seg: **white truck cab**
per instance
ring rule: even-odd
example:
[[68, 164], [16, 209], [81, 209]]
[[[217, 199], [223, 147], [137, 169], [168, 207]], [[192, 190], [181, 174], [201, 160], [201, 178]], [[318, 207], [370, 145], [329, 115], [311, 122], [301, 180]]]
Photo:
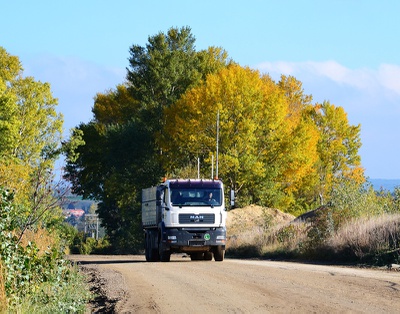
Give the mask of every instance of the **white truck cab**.
[[188, 253], [192, 260], [210, 260], [223, 261], [226, 239], [226, 213], [223, 183], [219, 180], [179, 179], [181, 180], [167, 180], [158, 186], [142, 190], [142, 223], [145, 234], [146, 261], [169, 261], [172, 253]]

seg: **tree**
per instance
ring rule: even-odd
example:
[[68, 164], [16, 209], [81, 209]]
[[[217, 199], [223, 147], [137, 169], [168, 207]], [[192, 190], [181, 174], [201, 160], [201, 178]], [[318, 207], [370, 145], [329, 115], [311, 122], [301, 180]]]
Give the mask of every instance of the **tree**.
[[137, 251], [142, 241], [140, 223], [140, 203], [141, 189], [146, 186], [151, 185], [160, 178], [162, 174], [157, 161], [157, 154], [148, 150], [148, 145], [153, 146], [152, 136], [140, 122], [131, 121], [122, 125], [112, 125], [104, 126], [94, 122], [82, 124], [74, 130], [69, 142], [64, 144], [67, 153], [66, 178], [72, 183], [73, 192], [86, 198], [93, 199], [99, 201], [97, 212], [114, 248], [118, 252], [132, 253]]
[[307, 106], [311, 105], [312, 99], [312, 95], [305, 95], [302, 87], [302, 83], [292, 76], [281, 75], [281, 78], [278, 84], [280, 88], [284, 93], [289, 105], [289, 110], [291, 114], [297, 117], [300, 117], [302, 113]]
[[7, 53], [4, 48], [0, 48], [0, 186], [16, 191], [16, 200], [25, 210], [19, 214], [22, 232], [28, 227], [43, 219], [45, 214], [51, 209], [56, 207], [53, 196], [49, 190], [52, 177], [52, 168], [59, 153], [63, 120], [61, 114], [56, 113], [57, 100], [52, 95], [49, 84], [36, 81], [31, 77], [23, 77], [22, 68], [18, 58]]
[[218, 110], [220, 114], [220, 149], [219, 162], [220, 176], [232, 185], [241, 197], [243, 203], [256, 202], [276, 206], [285, 197], [291, 197], [290, 193], [298, 189], [303, 177], [310, 173], [317, 157], [316, 152], [317, 132], [311, 121], [291, 114], [289, 102], [281, 88], [268, 76], [260, 76], [259, 72], [232, 64], [217, 73], [208, 75], [206, 82], [188, 91], [173, 105], [165, 109], [166, 125], [162, 137], [163, 160], [169, 171], [182, 167], [200, 157], [207, 173], [211, 173], [211, 155], [215, 152], [216, 128], [215, 123]]
[[132, 119], [137, 118], [140, 103], [135, 99], [132, 96], [129, 92], [126, 85], [121, 84], [116, 87], [116, 90], [109, 90], [106, 94], [98, 93], [95, 98], [94, 105], [92, 110], [94, 117], [95, 121], [100, 124], [106, 125], [117, 124], [123, 124], [127, 123]]
[[205, 51], [196, 52], [194, 43], [195, 39], [189, 27], [182, 27], [181, 29], [175, 28], [168, 29], [167, 35], [161, 32], [154, 36], [148, 38], [148, 44], [144, 47], [137, 45], [133, 45], [130, 49], [129, 66], [127, 76], [128, 85], [133, 98], [139, 101], [141, 105], [142, 118], [153, 131], [160, 130], [165, 121], [163, 117], [163, 108], [169, 106], [179, 99], [179, 98], [187, 89], [196, 85], [209, 74], [225, 66], [227, 62], [227, 54], [222, 49], [212, 47]]
[[322, 204], [329, 200], [329, 195], [335, 183], [344, 178], [350, 179], [359, 184], [365, 182], [364, 171], [361, 165], [361, 160], [358, 151], [361, 146], [360, 133], [360, 125], [353, 126], [349, 124], [346, 113], [342, 107], [337, 107], [325, 101], [321, 104], [316, 104], [310, 114], [320, 133], [320, 139], [318, 145], [319, 160], [317, 167], [319, 177], [318, 192]]
[[[62, 120], [62, 116], [56, 112], [57, 100], [52, 95], [49, 84], [36, 81], [31, 77], [23, 77], [22, 67], [18, 58], [7, 53], [5, 49], [0, 46], [0, 244], [0, 263], [5, 274], [3, 283], [6, 294], [6, 301], [1, 307], [11, 312], [19, 312], [21, 303], [30, 308], [34, 304], [39, 310], [44, 304], [50, 313], [56, 310], [63, 312], [73, 308], [78, 311], [83, 308], [88, 296], [84, 295], [73, 269], [63, 260], [65, 243], [60, 239], [61, 211], [58, 205], [57, 193], [52, 172], [55, 161], [60, 151]], [[61, 290], [72, 285], [76, 291], [66, 298], [59, 297]]]

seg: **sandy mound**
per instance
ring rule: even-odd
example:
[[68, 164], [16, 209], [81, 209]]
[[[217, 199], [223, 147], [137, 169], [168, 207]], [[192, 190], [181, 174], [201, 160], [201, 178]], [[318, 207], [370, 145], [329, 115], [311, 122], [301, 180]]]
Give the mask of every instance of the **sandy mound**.
[[282, 212], [276, 209], [262, 207], [255, 205], [251, 205], [243, 208], [238, 208], [228, 211], [226, 224], [227, 228], [227, 239], [228, 237], [227, 246], [232, 245], [234, 246], [242, 244], [252, 240], [255, 236], [263, 234], [268, 227], [288, 223], [294, 220], [295, 216]]
[[226, 224], [228, 229], [232, 231], [239, 229], [245, 229], [257, 226], [258, 227], [264, 227], [266, 220], [271, 219], [270, 223], [274, 224], [287, 223], [295, 219], [295, 216], [282, 212], [276, 209], [268, 208], [263, 207], [255, 205], [251, 205], [243, 208], [238, 208], [228, 211]]

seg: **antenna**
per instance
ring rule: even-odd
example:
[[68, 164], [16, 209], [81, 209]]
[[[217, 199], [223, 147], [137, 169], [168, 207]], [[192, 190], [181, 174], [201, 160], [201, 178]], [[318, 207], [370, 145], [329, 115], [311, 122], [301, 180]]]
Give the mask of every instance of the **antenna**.
[[217, 112], [216, 135], [216, 178], [218, 178], [218, 165], [219, 145], [219, 109]]
[[211, 179], [215, 178], [214, 177], [214, 154], [212, 154], [212, 163], [211, 161], [212, 166], [211, 169], [212, 167], [211, 172]]
[[198, 156], [197, 161], [197, 178], [200, 179], [200, 159]]

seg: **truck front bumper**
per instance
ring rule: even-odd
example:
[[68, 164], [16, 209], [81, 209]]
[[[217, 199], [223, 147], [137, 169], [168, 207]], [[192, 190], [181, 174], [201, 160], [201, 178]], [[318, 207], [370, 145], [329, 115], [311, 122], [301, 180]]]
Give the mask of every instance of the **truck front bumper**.
[[223, 251], [225, 249], [226, 239], [226, 228], [165, 228], [162, 233], [162, 241], [166, 248], [176, 249], [180, 249], [186, 251], [197, 251], [202, 249], [206, 251], [210, 249], [210, 247], [217, 246], [222, 246]]

